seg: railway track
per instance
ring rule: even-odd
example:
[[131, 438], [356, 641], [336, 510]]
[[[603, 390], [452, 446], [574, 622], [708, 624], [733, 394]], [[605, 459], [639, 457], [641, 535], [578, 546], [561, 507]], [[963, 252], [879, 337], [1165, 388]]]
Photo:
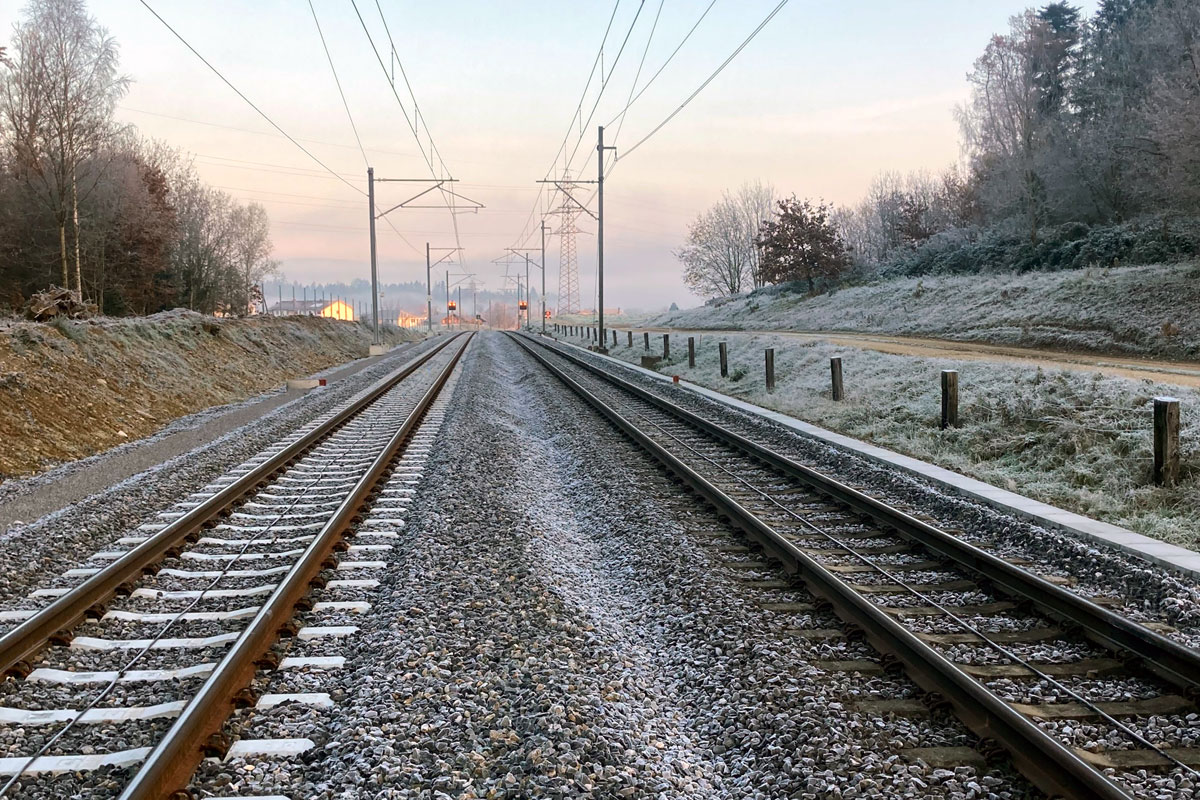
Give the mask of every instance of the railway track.
[[[1200, 725], [1195, 703], [1200, 685], [1200, 653], [1108, 609], [1103, 598], [1086, 599], [1060, 584], [1000, 558], [926, 522], [830, 478], [712, 420], [699, 416], [573, 353], [533, 337], [513, 335], [514, 340], [573, 391], [658, 460], [686, 486], [703, 497], [818, 598], [817, 608], [788, 608], [796, 614], [829, 608], [881, 653], [879, 661], [825, 666], [866, 672], [901, 667], [927, 693], [920, 706], [951, 709], [980, 739], [978, 749], [991, 758], [1005, 751], [1019, 771], [1050, 796], [1077, 798], [1130, 798], [1128, 775], [1159, 771], [1173, 784], [1195, 785], [1200, 764]], [[743, 567], [769, 567], [768, 562], [747, 561]]]
[[248, 688], [258, 671], [336, 668], [336, 657], [278, 657], [278, 640], [332, 640], [353, 632], [349, 625], [296, 625], [295, 614], [343, 616], [368, 609], [362, 594], [378, 581], [369, 576], [385, 564], [377, 558], [402, 527], [414, 466], [406, 458], [423, 458], [430, 445], [422, 440], [406, 455], [415, 431], [446, 385], [472, 337], [468, 333], [439, 342], [334, 413], [305, 426], [121, 541], [118, 549], [96, 553], [54, 585], [33, 592], [29, 608], [3, 612], [0, 619], [15, 625], [0, 638], [0, 664], [7, 676], [0, 699], [0, 730], [19, 730], [19, 736], [6, 736], [0, 764], [0, 796], [70, 796], [82, 790], [125, 798], [189, 798], [186, 786], [200, 760], [241, 750], [252, 754], [295, 751], [297, 741], [237, 743], [221, 728], [235, 708], [323, 701], [315, 695], [289, 694], [258, 697]]

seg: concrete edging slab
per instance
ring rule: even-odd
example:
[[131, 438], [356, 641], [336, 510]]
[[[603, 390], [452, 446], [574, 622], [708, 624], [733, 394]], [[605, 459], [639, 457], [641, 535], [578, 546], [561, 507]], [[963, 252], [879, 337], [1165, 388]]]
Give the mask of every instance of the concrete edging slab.
[[[961, 496], [975, 500], [1043, 527], [1113, 548], [1125, 554], [1180, 573], [1191, 579], [1200, 579], [1200, 553], [1047, 504], [908, 456], [837, 433], [772, 410], [733, 397], [680, 378], [679, 386], [736, 409], [768, 419], [813, 439], [851, 451], [869, 460], [921, 478]], [[672, 383], [671, 377], [610, 356], [589, 351], [572, 343], [556, 339], [559, 343], [613, 362], [664, 383]]]

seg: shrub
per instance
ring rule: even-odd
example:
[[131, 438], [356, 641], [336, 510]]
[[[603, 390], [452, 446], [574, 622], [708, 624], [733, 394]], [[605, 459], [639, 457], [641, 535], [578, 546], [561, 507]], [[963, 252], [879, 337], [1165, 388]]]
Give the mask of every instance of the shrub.
[[916, 249], [898, 253], [878, 270], [882, 277], [914, 277], [926, 275], [1007, 272], [1051, 271], [1126, 264], [1150, 264], [1177, 261], [1200, 254], [1200, 219], [1169, 220], [1150, 218], [1109, 226], [1090, 226], [1080, 223], [1070, 223], [1044, 229], [1035, 244], [1022, 232], [1000, 229], [958, 229], [937, 234]]

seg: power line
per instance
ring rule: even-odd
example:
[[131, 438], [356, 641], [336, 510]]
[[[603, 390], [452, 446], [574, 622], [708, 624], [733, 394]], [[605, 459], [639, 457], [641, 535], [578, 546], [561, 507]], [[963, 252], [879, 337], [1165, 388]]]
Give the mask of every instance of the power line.
[[[419, 124], [423, 124], [429, 140], [431, 153], [436, 156], [444, 174], [450, 178], [450, 172], [434, 141], [432, 133], [423, 115], [397, 50], [379, 0], [374, 1], [387, 37], [392, 57], [400, 69], [401, 75], [413, 103], [415, 119]], [[461, 266], [466, 269], [465, 253], [461, 245], [460, 233], [457, 221], [456, 198], [454, 193], [445, 191], [443, 187], [439, 186], [439, 191], [450, 210], [452, 226]], [[419, 136], [417, 144], [420, 148]]]
[[641, 139], [619, 156], [617, 160], [629, 156], [666, 125], [688, 105], [691, 101], [719, 75], [724, 69], [766, 26], [786, 4], [789, 0], [781, 0], [767, 16], [714, 72], [690, 95], [660, 123]]
[[[120, 110], [177, 121], [255, 135], [276, 138], [289, 138], [278, 134], [206, 121], [148, 111], [127, 106], [117, 106]], [[349, 145], [301, 137], [294, 137], [299, 141], [307, 142], [324, 146], [351, 149], [356, 149], [355, 145]], [[414, 158], [410, 154], [372, 148], [376, 153], [407, 158]]]
[[[584, 138], [589, 132], [589, 127], [604, 93], [628, 42], [644, 7], [645, 0], [640, 0], [638, 8], [622, 42], [617, 54], [612, 63], [607, 77], [604, 78], [586, 122], [581, 127], [581, 131], [571, 155], [567, 162], [567, 166], [569, 170]], [[580, 171], [584, 170], [590, 162], [590, 155], [589, 155]]]
[[673, 51], [655, 73], [647, 82], [616, 116], [605, 125], [607, 128], [619, 119], [622, 119], [632, 105], [636, 102], [661, 74], [687, 42], [718, 0], [712, 0], [688, 32]]
[[206, 59], [180, 34], [144, 0], [139, 0], [143, 6], [171, 32], [175, 37], [244, 101], [275, 129], [326, 171], [361, 194], [366, 194], [362, 190], [348, 181], [329, 167], [277, 124]]
[[364, 149], [339, 78], [335, 66], [313, 5], [312, 0], [307, 1], [324, 51], [349, 122], [359, 149], [362, 155], [365, 164], [369, 166], [370, 162]]
[[[659, 6], [649, 34], [647, 38], [639, 64], [633, 80], [631, 84], [629, 96], [626, 103], [626, 109], [632, 102], [634, 93], [637, 88], [637, 84], [641, 74], [649, 49], [654, 37], [661, 14], [661, 12], [665, 4], [665, 0], [660, 0]], [[620, 124], [611, 142], [615, 146], [620, 134], [624, 121], [624, 115], [622, 113]]]
[[[620, 5], [621, 0], [616, 0], [609, 20], [575, 111], [569, 121], [567, 131], [554, 156], [549, 167], [544, 176], [543, 180], [548, 179], [555, 172], [559, 157], [564, 151], [574, 127], [575, 119], [581, 118], [582, 108], [586, 95], [601, 59], [605, 45]], [[539, 188], [539, 193], [536, 198], [518, 237], [516, 247], [524, 243], [532, 233], [530, 226], [537, 213], [540, 204], [546, 191], [546, 184], [541, 184]]]
[[[349, 174], [335, 173], [331, 175], [321, 174], [315, 170], [301, 172], [297, 171], [291, 171], [287, 168], [270, 168], [276, 165], [264, 166], [250, 166], [245, 164], [229, 163], [211, 163], [204, 160], [199, 163], [209, 166], [286, 175], [293, 177], [297, 177], [317, 179], [328, 179], [335, 178], [349, 184]], [[196, 155], [201, 158], [215, 158], [211, 156], [202, 156]]]
[[[414, 93], [408, 81], [401, 62], [401, 71], [414, 106], [414, 118], [410, 119], [407, 110], [401, 100], [395, 85], [394, 77], [390, 76], [355, 0], [351, 0], [352, 5], [379, 64], [387, 79], [395, 99], [413, 135], [419, 150], [429, 169], [432, 177], [436, 179], [440, 177], [429, 154], [425, 152], [414, 120], [422, 120]], [[452, 196], [439, 186], [440, 193], [451, 215], [451, 220], [457, 246], [462, 250], [456, 212]], [[438, 151], [426, 124], [426, 130], [429, 135], [431, 154], [436, 154], [447, 178], [453, 177]], [[377, 2], [377, 7], [384, 25], [391, 48], [391, 55], [399, 64], [400, 60], [381, 9]], [[396, 228], [385, 215], [384, 218], [391, 227]]]
[[436, 156], [445, 173], [450, 177], [448, 168], [433, 139], [432, 133], [421, 111], [413, 89], [410, 83], [391, 34], [386, 18], [382, 10], [379, 0], [375, 0], [375, 4], [387, 37], [392, 56], [400, 70], [402, 78], [413, 104], [414, 112], [414, 117], [418, 123], [424, 125], [425, 132], [429, 139], [431, 153]]
[[[366, 196], [365, 192], [329, 167], [283, 129], [225, 77], [220, 71], [203, 57], [193, 46], [144, 0], [138, 0], [157, 19], [190, 51], [278, 132], [303, 152], [323, 169], [360, 194]], [[415, 252], [420, 254], [418, 248], [400, 233], [390, 221], [385, 219], [394, 232]]]

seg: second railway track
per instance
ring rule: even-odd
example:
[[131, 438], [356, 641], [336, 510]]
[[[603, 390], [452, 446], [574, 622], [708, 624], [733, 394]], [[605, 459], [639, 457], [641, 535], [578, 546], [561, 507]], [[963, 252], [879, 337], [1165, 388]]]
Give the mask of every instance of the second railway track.
[[[54, 585], [33, 592], [28, 609], [3, 612], [14, 626], [0, 638], [0, 664], [9, 675], [0, 704], [0, 724], [19, 727], [21, 736], [6, 739], [0, 763], [0, 796], [70, 796], [86, 789], [94, 795], [133, 798], [184, 797], [193, 770], [205, 755], [224, 755], [234, 744], [221, 728], [233, 709], [260, 701], [246, 692], [258, 668], [280, 666], [271, 649], [279, 637], [339, 636], [340, 628], [297, 628], [292, 615], [313, 609], [310, 591], [344, 589], [348, 597], [321, 603], [331, 613], [352, 612], [362, 605], [355, 593], [372, 582], [368, 575], [382, 563], [371, 557], [402, 524], [405, 488], [388, 482], [410, 438], [451, 377], [472, 335], [446, 338], [338, 410], [270, 448], [117, 544], [122, 548], [97, 553]], [[361, 527], [362, 544], [342, 540], [376, 505], [372, 521], [389, 525]]]
[[1200, 684], [1200, 653], [1163, 635], [906, 513], [860, 492], [595, 365], [592, 361], [529, 336], [514, 338], [543, 365], [745, 533], [882, 654], [879, 664], [846, 664], [846, 670], [901, 666], [926, 693], [925, 705], [949, 708], [981, 738], [980, 748], [992, 758], [1005, 750], [1015, 766], [1048, 795], [1075, 798], [1125, 798], [1147, 772], [1163, 774], [1170, 785], [1194, 785], [1200, 774], [1200, 739], [1195, 704]]

